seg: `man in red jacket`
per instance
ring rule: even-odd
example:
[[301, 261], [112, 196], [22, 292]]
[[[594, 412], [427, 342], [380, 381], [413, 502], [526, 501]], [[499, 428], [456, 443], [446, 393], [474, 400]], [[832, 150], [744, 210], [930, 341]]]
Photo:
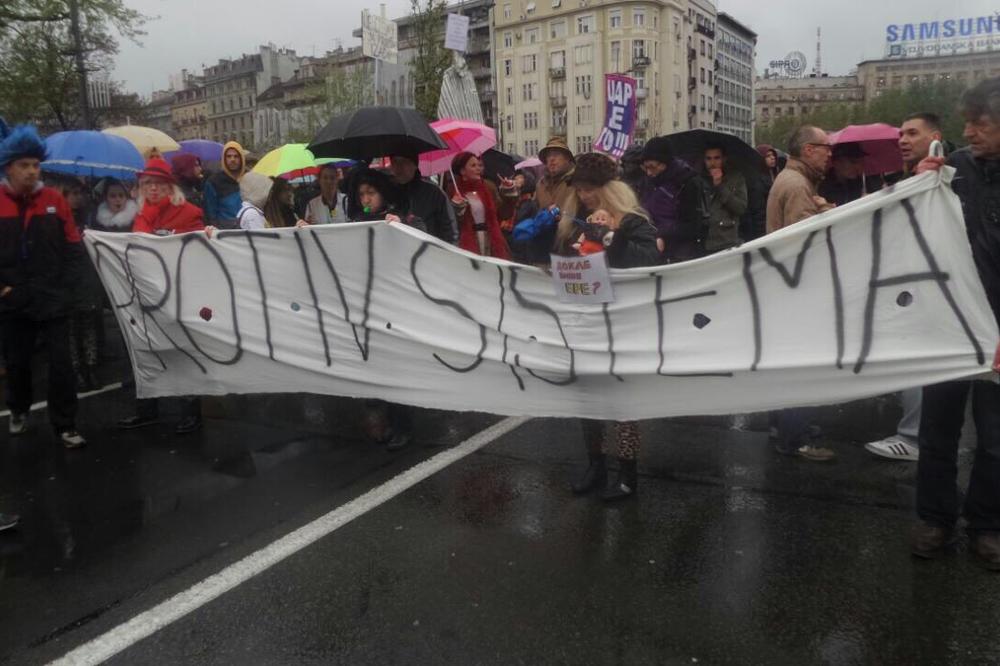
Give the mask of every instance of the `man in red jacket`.
[[77, 401], [69, 338], [68, 315], [72, 303], [73, 287], [79, 276], [84, 258], [80, 236], [67, 203], [58, 191], [41, 186], [40, 163], [45, 157], [44, 144], [33, 127], [20, 126], [9, 132], [0, 126], [0, 224], [0, 321], [8, 378], [9, 432], [13, 437], [27, 432], [32, 396], [31, 364], [37, 336], [41, 336], [48, 355], [48, 409], [51, 425], [66, 448], [78, 448], [86, 443], [75, 427]]

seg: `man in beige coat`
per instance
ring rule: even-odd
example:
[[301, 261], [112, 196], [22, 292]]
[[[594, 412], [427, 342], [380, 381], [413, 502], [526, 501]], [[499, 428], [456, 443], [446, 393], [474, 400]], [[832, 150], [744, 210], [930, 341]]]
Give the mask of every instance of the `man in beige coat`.
[[832, 147], [825, 132], [818, 128], [806, 125], [797, 129], [790, 138], [788, 147], [789, 159], [785, 168], [774, 181], [767, 203], [767, 232], [771, 233], [834, 207], [818, 195], [818, 185], [822, 181], [832, 154]]
[[[767, 202], [767, 232], [772, 233], [834, 207], [818, 195], [817, 188], [824, 175], [832, 153], [832, 147], [825, 132], [813, 126], [802, 126], [793, 133], [789, 141], [788, 150], [790, 157], [785, 168], [775, 180]], [[814, 446], [809, 443], [809, 422], [810, 410], [798, 408], [782, 410], [775, 413], [777, 433], [776, 450], [780, 454], [800, 457], [807, 460], [821, 462], [835, 459], [835, 454], [831, 449]]]
[[562, 207], [569, 196], [575, 192], [571, 184], [575, 163], [575, 159], [566, 142], [562, 137], [553, 137], [539, 153], [539, 157], [545, 168], [545, 174], [538, 183], [536, 187], [535, 199], [540, 209], [546, 209], [552, 206]]

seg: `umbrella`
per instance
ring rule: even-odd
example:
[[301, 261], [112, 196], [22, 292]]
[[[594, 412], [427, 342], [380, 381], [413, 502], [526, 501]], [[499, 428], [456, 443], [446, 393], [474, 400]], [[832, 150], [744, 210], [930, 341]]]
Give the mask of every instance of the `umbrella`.
[[878, 123], [867, 125], [853, 125], [829, 134], [830, 142], [834, 145], [849, 143], [859, 143], [866, 154], [865, 159], [865, 175], [876, 175], [897, 172], [903, 169], [902, 157], [898, 144], [900, 134], [898, 128], [885, 124]]
[[367, 162], [377, 157], [400, 154], [417, 154], [449, 147], [415, 109], [388, 107], [366, 107], [334, 118], [318, 134], [307, 148], [318, 157], [330, 157], [338, 155]]
[[47, 159], [40, 165], [44, 171], [83, 177], [92, 177], [96, 178], [109, 177], [126, 180], [134, 180], [138, 171], [142, 170], [144, 165], [143, 158], [139, 151], [132, 143], [120, 137], [92, 130], [79, 130], [59, 132], [46, 138]]
[[543, 167], [542, 161], [537, 157], [531, 157], [520, 162], [515, 165], [515, 170], [519, 170], [529, 168]]
[[212, 162], [221, 162], [223, 153], [223, 145], [218, 142], [201, 139], [193, 139], [179, 141], [180, 151], [174, 151], [169, 154], [164, 154], [164, 157], [168, 159], [174, 155], [180, 153], [190, 154], [199, 158], [203, 163]]
[[734, 135], [703, 129], [696, 129], [671, 134], [666, 137], [674, 155], [685, 161], [697, 171], [702, 171], [704, 162], [704, 152], [710, 146], [721, 146], [725, 151], [727, 168], [741, 171], [748, 180], [757, 176], [764, 167], [764, 161], [756, 149]]
[[155, 149], [162, 155], [166, 153], [180, 150], [180, 145], [166, 134], [159, 130], [149, 127], [126, 125], [103, 130], [105, 133], [122, 137], [130, 141], [140, 152], [144, 157], [148, 157], [151, 151]]
[[442, 119], [429, 125], [447, 143], [447, 148], [423, 153], [419, 159], [419, 166], [422, 176], [442, 174], [451, 171], [451, 161], [460, 153], [469, 152], [479, 156], [496, 145], [496, 133], [494, 129], [473, 121], [450, 119]]
[[512, 178], [515, 171], [515, 164], [520, 161], [520, 157], [507, 154], [495, 149], [489, 149], [481, 157], [484, 164], [484, 173], [485, 177], [495, 180], [499, 180], [499, 177]]
[[251, 171], [271, 177], [277, 177], [288, 176], [292, 178], [318, 174], [318, 167], [331, 162], [344, 162], [343, 158], [316, 158], [304, 143], [295, 143], [282, 146], [271, 151], [262, 157]]

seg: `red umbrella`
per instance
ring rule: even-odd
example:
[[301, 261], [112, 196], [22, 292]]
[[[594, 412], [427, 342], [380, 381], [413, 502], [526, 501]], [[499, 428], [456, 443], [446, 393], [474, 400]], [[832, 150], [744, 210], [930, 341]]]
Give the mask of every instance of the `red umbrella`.
[[899, 137], [899, 129], [890, 125], [882, 123], [865, 125], [852, 125], [835, 132], [829, 134], [830, 141], [834, 145], [850, 143], [859, 143], [866, 154], [865, 161], [865, 175], [877, 175], [897, 172], [903, 170], [903, 164], [900, 150], [898, 145]]

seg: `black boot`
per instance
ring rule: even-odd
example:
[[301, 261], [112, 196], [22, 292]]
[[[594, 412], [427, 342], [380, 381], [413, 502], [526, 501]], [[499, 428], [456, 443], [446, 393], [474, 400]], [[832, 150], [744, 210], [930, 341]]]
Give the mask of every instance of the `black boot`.
[[589, 465], [583, 476], [572, 487], [573, 493], [579, 495], [584, 494], [596, 489], [603, 488], [607, 483], [606, 455], [599, 453], [589, 453]]
[[609, 502], [624, 499], [633, 495], [637, 489], [637, 460], [629, 460], [619, 459], [619, 469], [617, 478], [615, 482], [604, 490], [601, 496], [603, 500]]

